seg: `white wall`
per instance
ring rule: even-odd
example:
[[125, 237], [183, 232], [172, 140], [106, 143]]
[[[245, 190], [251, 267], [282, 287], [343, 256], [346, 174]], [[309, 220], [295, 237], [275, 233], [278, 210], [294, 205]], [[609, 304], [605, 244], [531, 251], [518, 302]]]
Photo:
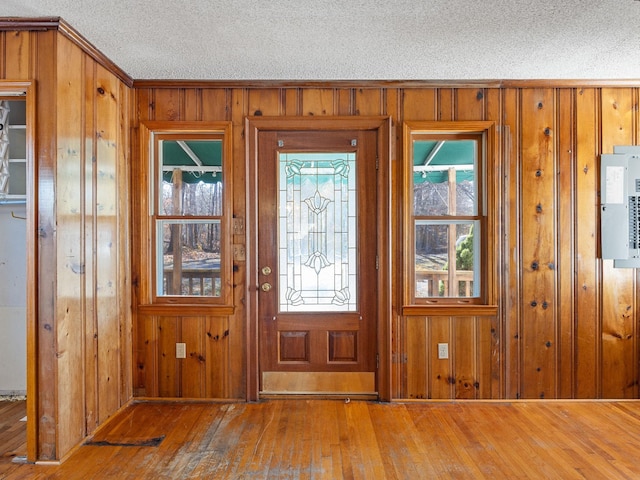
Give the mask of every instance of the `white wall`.
[[26, 391], [26, 220], [12, 217], [12, 213], [18, 217], [26, 217], [25, 204], [18, 204], [8, 205], [0, 204], [0, 395], [24, 395]]

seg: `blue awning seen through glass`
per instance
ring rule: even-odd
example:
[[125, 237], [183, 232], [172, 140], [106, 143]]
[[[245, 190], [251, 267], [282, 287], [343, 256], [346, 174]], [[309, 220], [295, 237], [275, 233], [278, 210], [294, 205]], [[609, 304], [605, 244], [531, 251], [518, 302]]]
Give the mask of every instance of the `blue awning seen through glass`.
[[448, 178], [448, 171], [451, 167], [456, 170], [456, 182], [475, 181], [475, 170], [477, 145], [475, 140], [415, 140], [413, 146], [413, 158], [414, 184], [425, 183], [439, 183], [446, 182]]

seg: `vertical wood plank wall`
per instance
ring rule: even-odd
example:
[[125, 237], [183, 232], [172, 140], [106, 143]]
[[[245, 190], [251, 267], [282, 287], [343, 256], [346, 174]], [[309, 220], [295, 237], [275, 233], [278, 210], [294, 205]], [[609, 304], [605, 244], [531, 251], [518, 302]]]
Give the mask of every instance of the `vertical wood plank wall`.
[[30, 447], [39, 460], [60, 459], [132, 397], [132, 365], [129, 232], [129, 160], [130, 88], [85, 52], [71, 39], [55, 30], [40, 31], [0, 31], [0, 80], [32, 80], [36, 86], [35, 167], [39, 233], [37, 257], [38, 297], [37, 313], [38, 415], [36, 427], [37, 444]]
[[[234, 262], [234, 314], [226, 316], [198, 312], [167, 317], [139, 310], [135, 287], [138, 283], [137, 248], [139, 210], [135, 176], [129, 185], [129, 173], [144, 169], [136, 140], [140, 120], [232, 121], [233, 127], [233, 213], [240, 226], [246, 219], [244, 118], [248, 115], [390, 115], [393, 120], [393, 235], [392, 394], [395, 399], [506, 398], [638, 398], [638, 338], [639, 304], [637, 271], [614, 269], [611, 261], [599, 260], [599, 153], [610, 153], [616, 144], [638, 144], [640, 86], [587, 87], [518, 82], [482, 86], [384, 85], [366, 82], [358, 86], [327, 82], [309, 82], [286, 86], [274, 84], [217, 86], [137, 85], [132, 89], [67, 36], [55, 31], [0, 31], [0, 79], [36, 81], [36, 165], [38, 201], [38, 420], [38, 459], [60, 458], [133, 396], [245, 399], [247, 377], [244, 296], [247, 287], [244, 260]], [[498, 263], [493, 269], [499, 297], [498, 316], [402, 316], [401, 206], [405, 193], [401, 188], [402, 122], [406, 120], [491, 120], [497, 124], [496, 189], [498, 224], [495, 234]], [[175, 342], [194, 344], [196, 354], [184, 360], [174, 359]], [[450, 359], [437, 359], [437, 343], [450, 343]], [[234, 231], [233, 245], [246, 243], [244, 229]]]
[[[139, 307], [137, 286], [146, 280], [140, 278], [141, 267], [137, 262], [133, 262], [133, 276], [136, 286], [133, 290], [134, 311], [135, 372], [133, 386], [135, 395], [143, 397], [170, 397], [236, 399], [244, 400], [246, 396], [246, 367], [244, 294], [246, 290], [244, 261], [235, 261], [233, 271], [234, 314], [230, 316], [216, 314], [206, 307], [200, 312], [170, 316], [165, 312], [158, 314], [150, 313]], [[233, 121], [233, 180], [234, 185], [233, 214], [242, 226], [245, 219], [245, 190], [244, 185], [245, 171], [244, 157], [237, 152], [244, 152], [242, 129], [244, 109], [235, 109], [233, 117], [231, 104], [242, 103], [245, 99], [233, 97], [234, 91], [227, 89], [168, 89], [150, 90], [135, 90], [135, 107], [138, 114], [133, 131], [138, 134], [139, 121], [151, 120], [196, 121]], [[187, 359], [175, 359], [175, 349], [178, 342], [187, 344]], [[245, 245], [245, 235], [241, 231], [233, 234], [232, 244]], [[138, 158], [137, 138], [135, 138], [134, 172], [141, 167], [142, 159]], [[133, 215], [134, 230], [139, 228], [142, 212], [134, 208]], [[134, 187], [139, 185], [134, 176], [132, 195], [146, 195]], [[134, 248], [140, 243], [137, 229], [132, 239]]]
[[[498, 125], [497, 179], [499, 224], [496, 231], [499, 265], [494, 266], [500, 301], [498, 317], [404, 317], [399, 315], [402, 283], [400, 252], [394, 251], [393, 319], [393, 397], [397, 399], [510, 398], [638, 398], [638, 314], [636, 271], [612, 269], [612, 263], [598, 258], [599, 153], [612, 151], [613, 145], [638, 143], [638, 87], [567, 87], [514, 85], [480, 88], [404, 87], [344, 87], [318, 83], [318, 85], [236, 87], [151, 85], [135, 87], [135, 104], [139, 120], [232, 120], [234, 138], [234, 216], [246, 219], [243, 122], [245, 115], [391, 115], [395, 129], [393, 169], [393, 209], [398, 212], [404, 193], [399, 187], [402, 154], [401, 133], [403, 120], [493, 120]], [[217, 344], [214, 358], [202, 353], [200, 363], [180, 361], [164, 354], [181, 338], [192, 336], [204, 353], [211, 330], [205, 318], [182, 318], [139, 317], [136, 323], [137, 374], [134, 387], [142, 395], [243, 398], [245, 391], [244, 311], [242, 305], [245, 273], [243, 262], [235, 262], [236, 314], [216, 321], [228, 324], [228, 344]], [[437, 343], [450, 343], [450, 359], [438, 360]], [[401, 224], [392, 225], [394, 246], [401, 245]], [[192, 388], [204, 376], [204, 388]], [[233, 243], [244, 243], [245, 238], [238, 234]], [[219, 362], [219, 368], [209, 368], [210, 362]], [[220, 384], [213, 372], [226, 378]], [[211, 381], [219, 388], [208, 388]]]

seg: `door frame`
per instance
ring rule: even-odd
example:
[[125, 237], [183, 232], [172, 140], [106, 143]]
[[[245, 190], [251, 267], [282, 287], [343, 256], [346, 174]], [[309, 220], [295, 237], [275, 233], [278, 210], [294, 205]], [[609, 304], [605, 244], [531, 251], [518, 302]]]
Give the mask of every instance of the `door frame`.
[[280, 117], [248, 116], [245, 120], [246, 164], [246, 205], [247, 209], [246, 232], [246, 323], [245, 327], [246, 341], [246, 397], [249, 402], [259, 400], [258, 303], [257, 225], [258, 158], [258, 134], [262, 131], [317, 131], [369, 130], [377, 132], [378, 156], [378, 176], [377, 183], [378, 203], [376, 208], [378, 236], [378, 272], [377, 276], [378, 296], [378, 317], [376, 321], [376, 329], [378, 364], [376, 379], [379, 401], [391, 401], [391, 241], [391, 120], [390, 116], [311, 117]]
[[37, 180], [35, 166], [36, 92], [35, 81], [31, 80], [23, 81], [0, 80], [0, 95], [17, 95], [25, 98], [26, 120], [26, 239], [27, 264], [26, 262], [26, 401], [27, 418], [26, 425], [27, 432], [26, 436], [27, 460], [34, 463], [37, 459], [38, 451], [38, 433], [39, 403], [38, 372], [40, 361], [38, 350], [38, 300], [37, 289], [38, 273], [37, 254], [38, 250], [37, 221], [38, 198], [36, 194]]

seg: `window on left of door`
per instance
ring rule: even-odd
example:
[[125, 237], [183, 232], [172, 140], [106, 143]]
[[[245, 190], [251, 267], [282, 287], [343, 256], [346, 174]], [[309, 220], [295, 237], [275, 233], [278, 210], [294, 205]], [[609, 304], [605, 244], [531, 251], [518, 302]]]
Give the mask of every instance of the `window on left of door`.
[[149, 181], [148, 233], [153, 255], [149, 265], [152, 271], [151, 296], [156, 303], [202, 303], [229, 304], [232, 267], [230, 239], [231, 200], [229, 130], [229, 124], [212, 124], [176, 122], [143, 124], [143, 135], [146, 139], [150, 172]]

